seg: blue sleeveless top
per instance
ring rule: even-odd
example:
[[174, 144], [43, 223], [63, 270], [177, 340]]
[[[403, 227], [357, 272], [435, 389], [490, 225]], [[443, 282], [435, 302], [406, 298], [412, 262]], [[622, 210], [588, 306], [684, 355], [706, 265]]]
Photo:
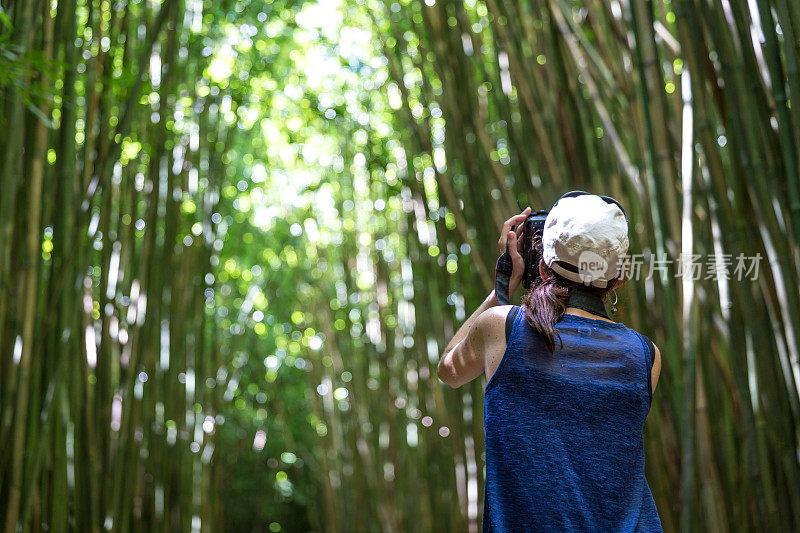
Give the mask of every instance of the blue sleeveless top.
[[651, 405], [650, 373], [652, 365], [647, 338], [622, 324], [567, 314], [555, 325], [564, 347], [556, 336], [556, 351], [551, 355], [539, 335], [525, 320], [524, 312], [518, 312], [513, 320], [505, 354], [485, 390], [484, 411], [486, 473], [483, 532], [562, 531], [613, 532], [662, 532], [660, 520], [644, 471], [643, 427]]

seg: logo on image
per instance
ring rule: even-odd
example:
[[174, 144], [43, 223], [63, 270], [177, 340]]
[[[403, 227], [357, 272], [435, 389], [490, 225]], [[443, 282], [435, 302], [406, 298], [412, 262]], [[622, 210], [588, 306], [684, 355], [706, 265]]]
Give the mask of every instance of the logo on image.
[[588, 250], [580, 253], [578, 260], [578, 273], [581, 279], [585, 283], [589, 283], [604, 276], [608, 268], [608, 264], [605, 259], [593, 251]]

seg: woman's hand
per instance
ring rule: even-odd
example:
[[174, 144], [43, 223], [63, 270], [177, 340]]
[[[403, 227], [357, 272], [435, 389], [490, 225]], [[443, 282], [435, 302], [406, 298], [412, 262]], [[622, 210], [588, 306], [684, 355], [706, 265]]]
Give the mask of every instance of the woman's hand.
[[522, 249], [523, 223], [532, 210], [529, 206], [523, 212], [508, 219], [503, 226], [498, 243], [501, 253], [505, 253], [507, 243], [513, 266], [513, 270], [509, 284], [509, 295], [514, 294], [522, 279], [525, 269], [524, 260], [521, 254]]

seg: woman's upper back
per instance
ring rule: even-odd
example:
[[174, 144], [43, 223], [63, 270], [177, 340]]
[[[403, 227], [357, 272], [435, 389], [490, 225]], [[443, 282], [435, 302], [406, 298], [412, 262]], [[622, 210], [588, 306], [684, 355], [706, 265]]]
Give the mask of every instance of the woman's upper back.
[[652, 358], [647, 339], [623, 324], [566, 314], [557, 324], [556, 350], [551, 355], [535, 330], [525, 322], [524, 313], [518, 312], [512, 323], [505, 353], [486, 387], [484, 413], [487, 477], [484, 519], [485, 531], [553, 530], [660, 531], [660, 523], [644, 473], [643, 427], [651, 404], [650, 376]]
[[[498, 381], [505, 381], [516, 373], [527, 379], [557, 376], [595, 388], [610, 384], [618, 386], [624, 382], [643, 392], [647, 400], [645, 418], [652, 399], [651, 378], [653, 351], [652, 342], [645, 336], [621, 323], [569, 314], [565, 314], [555, 327], [557, 333], [555, 353], [550, 354], [536, 331], [526, 322], [524, 310], [514, 305], [508, 314], [505, 325], [506, 335], [502, 358], [498, 361], [487, 363], [489, 379], [485, 391], [487, 395], [496, 386]], [[559, 389], [559, 393], [579, 393], [580, 391]]]

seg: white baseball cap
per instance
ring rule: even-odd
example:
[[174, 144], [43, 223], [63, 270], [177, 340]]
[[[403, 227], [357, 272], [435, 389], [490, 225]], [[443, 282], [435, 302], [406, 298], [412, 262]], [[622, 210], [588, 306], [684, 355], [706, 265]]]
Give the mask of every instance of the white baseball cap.
[[608, 282], [618, 277], [629, 246], [627, 217], [620, 204], [613, 198], [591, 194], [581, 191], [572, 191], [561, 197], [549, 212], [545, 222], [542, 237], [543, 258], [548, 267], [558, 274], [569, 280], [600, 288], [607, 288]]

